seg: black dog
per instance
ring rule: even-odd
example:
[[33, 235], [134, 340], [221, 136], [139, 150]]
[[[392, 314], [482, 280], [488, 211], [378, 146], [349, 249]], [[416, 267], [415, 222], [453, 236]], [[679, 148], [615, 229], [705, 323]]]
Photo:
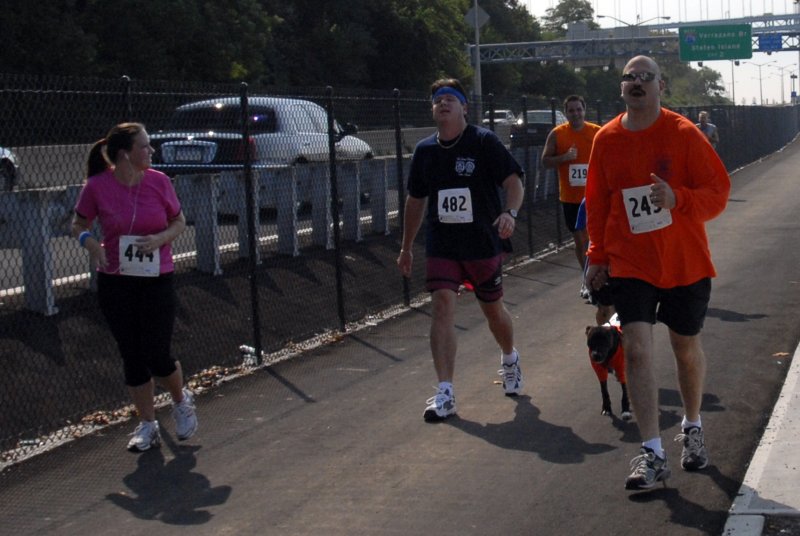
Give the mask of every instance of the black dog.
[[621, 418], [626, 421], [632, 418], [627, 391], [625, 373], [625, 363], [624, 354], [621, 342], [622, 332], [620, 327], [611, 323], [607, 323], [600, 326], [590, 326], [586, 327], [587, 344], [589, 351], [591, 365], [595, 372], [600, 383], [602, 399], [602, 415], [612, 415], [610, 398], [607, 386], [608, 372], [615, 374], [622, 390], [621, 407]]

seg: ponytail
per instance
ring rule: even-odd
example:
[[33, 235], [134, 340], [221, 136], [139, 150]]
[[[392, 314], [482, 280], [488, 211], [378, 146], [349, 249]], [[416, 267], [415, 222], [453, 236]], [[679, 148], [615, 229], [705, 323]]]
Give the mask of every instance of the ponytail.
[[144, 131], [144, 125], [140, 123], [121, 123], [111, 128], [106, 137], [96, 142], [92, 147], [89, 154], [87, 166], [88, 178], [105, 171], [115, 163], [120, 150], [130, 151], [134, 144], [134, 139], [140, 132]]
[[90, 150], [87, 165], [87, 177], [91, 177], [104, 171], [110, 167], [104, 153], [107, 142], [107, 138], [102, 138], [93, 144]]

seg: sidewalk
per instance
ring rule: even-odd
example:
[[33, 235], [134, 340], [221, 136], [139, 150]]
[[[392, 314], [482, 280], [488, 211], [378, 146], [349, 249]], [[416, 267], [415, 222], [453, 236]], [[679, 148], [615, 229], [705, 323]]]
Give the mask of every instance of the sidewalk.
[[725, 527], [724, 536], [769, 536], [781, 534], [800, 534], [800, 345], [795, 351], [784, 385], [767, 427], [750, 464], [741, 488], [730, 510], [730, 516]]
[[[621, 485], [641, 441], [634, 422], [600, 416], [598, 381], [587, 360], [584, 328], [594, 321], [594, 310], [577, 297], [580, 274], [571, 249], [511, 269], [504, 279], [507, 306], [514, 318], [526, 385], [522, 397], [504, 397], [498, 379], [499, 355], [474, 296], [463, 294], [458, 306], [458, 414], [444, 423], [424, 424], [421, 414], [434, 382], [429, 345], [430, 307], [426, 303], [292, 358], [221, 385], [197, 397], [200, 431], [188, 441], [177, 442], [168, 410], [161, 411], [163, 445], [137, 456], [124, 450], [133, 423], [110, 427], [0, 472], [0, 525], [19, 535], [117, 534], [126, 536], [247, 534], [353, 536], [526, 534], [639, 534], [645, 526], [652, 534], [751, 536], [800, 535], [800, 488], [797, 484], [800, 359], [798, 323], [800, 250], [785, 246], [800, 230], [800, 219], [774, 217], [800, 211], [796, 169], [800, 162], [800, 143], [736, 174], [729, 209], [709, 227], [719, 272], [706, 320], [704, 347], [710, 365], [702, 409], [712, 459], [706, 471], [689, 472], [678, 469], [679, 444], [666, 442], [675, 467], [667, 485], [643, 493], [626, 493]], [[666, 329], [655, 328], [661, 430], [667, 440], [680, 430], [681, 400]], [[619, 387], [610, 384], [613, 403]]]

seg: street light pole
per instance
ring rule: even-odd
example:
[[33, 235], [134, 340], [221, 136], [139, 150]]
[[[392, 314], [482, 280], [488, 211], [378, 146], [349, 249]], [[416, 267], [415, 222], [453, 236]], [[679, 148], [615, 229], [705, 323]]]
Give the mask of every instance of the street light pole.
[[618, 18], [611, 16], [599, 14], [595, 15], [598, 19], [603, 18], [608, 18], [625, 25], [625, 26], [632, 27], [640, 26], [652, 21], [659, 20], [669, 20], [672, 18], [669, 16], [661, 16], [655, 17], [641, 21], [640, 16], [637, 12], [636, 17], [636, 23], [632, 24]]
[[[475, 93], [482, 101], [482, 90], [480, 48], [480, 26], [478, 21], [479, 11], [478, 0], [474, 0], [473, 10], [474, 8], [475, 52], [475, 72], [474, 77]], [[478, 107], [476, 111], [480, 114], [480, 102], [475, 103]], [[477, 116], [477, 121], [480, 121], [480, 115]]]
[[762, 67], [777, 62], [774, 60], [769, 62], [758, 64], [760, 63], [750, 62], [749, 61], [743, 62], [753, 65], [757, 66], [759, 71], [759, 78], [760, 100], [760, 104], [762, 107], [764, 103], [763, 100], [763, 94], [762, 71]]

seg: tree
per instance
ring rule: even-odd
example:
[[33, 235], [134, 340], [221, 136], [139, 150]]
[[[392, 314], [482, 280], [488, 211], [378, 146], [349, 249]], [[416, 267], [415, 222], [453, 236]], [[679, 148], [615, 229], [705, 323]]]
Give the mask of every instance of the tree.
[[462, 15], [466, 12], [466, 0], [442, 0], [435, 2], [420, 0], [352, 0], [333, 2], [326, 0], [265, 0], [264, 6], [281, 21], [276, 27], [274, 48], [270, 53], [273, 82], [282, 84], [356, 86], [371, 88], [427, 88], [434, 78], [444, 75], [468, 79], [470, 73], [463, 36], [466, 28]]
[[[538, 21], [522, 6], [515, 0], [483, 0], [480, 5], [490, 16], [488, 23], [481, 28], [481, 43], [508, 43], [537, 41], [541, 39], [541, 31]], [[484, 94], [492, 93], [499, 99], [518, 99], [527, 68], [524, 64], [516, 63], [482, 64], [482, 87]], [[474, 30], [470, 27], [467, 38], [467, 42], [474, 43]]]
[[28, 0], [5, 0], [3, 4], [3, 15], [0, 19], [0, 35], [3, 41], [0, 51], [0, 64], [5, 72], [13, 73], [69, 75], [82, 74], [91, 74], [96, 61], [97, 49], [97, 38], [90, 32], [85, 31], [77, 19], [79, 8], [76, 1], [40, 2], [32, 2]]
[[207, 81], [218, 82], [258, 78], [266, 70], [263, 60], [270, 39], [273, 22], [256, 0], [228, 0], [224, 2], [214, 2], [199, 0], [129, 0], [122, 2], [109, 2], [105, 0], [89, 0], [81, 19], [82, 27], [95, 29], [98, 42], [95, 73], [104, 76], [118, 76], [126, 74], [134, 78]]
[[587, 22], [591, 29], [599, 27], [593, 20], [594, 16], [594, 10], [591, 4], [588, 0], [561, 0], [555, 8], [550, 8], [546, 10], [546, 15], [542, 18], [545, 22], [545, 28], [549, 33], [550, 38], [564, 37], [569, 23], [582, 22]]

